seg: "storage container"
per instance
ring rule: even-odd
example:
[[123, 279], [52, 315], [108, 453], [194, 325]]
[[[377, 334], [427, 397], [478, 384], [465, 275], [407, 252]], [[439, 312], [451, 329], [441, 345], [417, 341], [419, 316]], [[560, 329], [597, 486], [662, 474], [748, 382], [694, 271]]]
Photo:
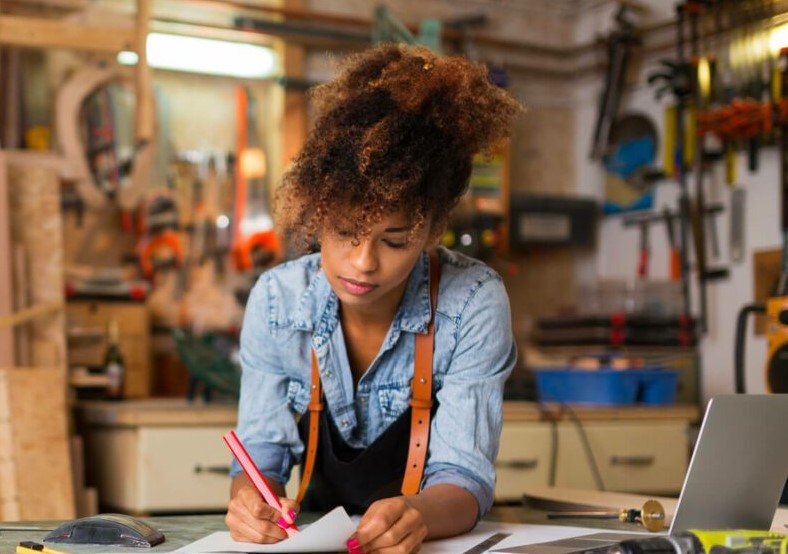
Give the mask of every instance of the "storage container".
[[547, 368], [535, 370], [537, 388], [540, 400], [546, 402], [558, 402], [594, 405], [630, 405], [638, 403], [653, 405], [666, 405], [674, 402], [678, 380], [678, 371], [653, 367], [651, 368], [625, 369], [621, 370], [608, 368], [589, 370], [570, 368]]

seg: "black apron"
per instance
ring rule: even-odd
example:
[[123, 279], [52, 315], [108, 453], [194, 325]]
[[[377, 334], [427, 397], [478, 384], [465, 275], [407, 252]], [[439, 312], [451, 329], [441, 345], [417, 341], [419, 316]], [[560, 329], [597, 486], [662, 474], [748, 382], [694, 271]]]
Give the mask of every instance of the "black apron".
[[[400, 495], [404, 478], [411, 436], [411, 415], [413, 408], [409, 407], [366, 448], [354, 448], [346, 443], [328, 414], [326, 405], [319, 413], [317, 446], [311, 478], [301, 501], [301, 509], [307, 511], [326, 512], [340, 505], [350, 514], [362, 514], [376, 500]], [[430, 254], [430, 293], [433, 312], [430, 322], [429, 331], [431, 349], [435, 306], [437, 301], [437, 287], [440, 275], [440, 265], [436, 252]], [[298, 424], [299, 434], [304, 445], [308, 445], [310, 420], [309, 412], [303, 415]], [[431, 392], [430, 421], [439, 405]], [[317, 374], [316, 359], [313, 351], [313, 380]], [[302, 475], [307, 456], [306, 452], [301, 466]], [[432, 367], [431, 360], [428, 367], [431, 375]]]
[[[318, 445], [313, 472], [307, 491], [301, 504], [301, 509], [307, 511], [326, 512], [340, 505], [350, 514], [363, 514], [371, 503], [380, 499], [399, 495], [405, 470], [410, 434], [410, 421], [411, 409], [409, 406], [378, 438], [365, 448], [355, 448], [348, 445], [344, 440], [328, 414], [328, 409], [320, 413]], [[308, 438], [308, 417], [302, 417], [298, 424], [300, 436], [306, 445]]]

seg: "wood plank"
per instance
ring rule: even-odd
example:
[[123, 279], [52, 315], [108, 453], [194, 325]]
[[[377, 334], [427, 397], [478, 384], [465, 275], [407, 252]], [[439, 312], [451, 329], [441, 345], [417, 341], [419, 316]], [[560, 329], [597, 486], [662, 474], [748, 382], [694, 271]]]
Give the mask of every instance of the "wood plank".
[[[26, 252], [30, 279], [29, 286], [29, 301], [34, 305], [45, 305], [62, 303], [64, 295], [62, 217], [60, 206], [60, 186], [55, 172], [48, 168], [10, 164], [8, 170], [10, 193], [11, 235], [14, 241], [24, 247]], [[30, 324], [31, 364], [37, 367], [62, 367], [65, 375], [66, 356], [65, 347], [65, 314], [56, 312], [48, 317], [32, 320]]]
[[105, 26], [87, 25], [63, 20], [38, 18], [14, 15], [0, 15], [0, 43], [28, 47], [53, 48], [67, 48], [71, 49], [115, 53], [122, 51], [133, 51], [135, 47], [135, 35], [133, 29], [119, 28], [110, 28]]
[[[0, 142], [4, 148], [19, 148], [21, 138], [20, 123], [21, 115], [20, 52], [18, 48], [6, 48], [2, 53], [5, 64], [1, 78], [4, 80], [3, 87], [3, 105], [2, 109], [4, 122]], [[2, 36], [2, 29], [0, 29], [0, 36]]]
[[[9, 188], [7, 177], [6, 158], [4, 153], [0, 150], [0, 317], [9, 316], [13, 310], [12, 269], [12, 252], [10, 235]], [[8, 367], [15, 365], [14, 352], [13, 330], [9, 328], [0, 328], [0, 366]]]
[[51, 301], [53, 302], [42, 303], [29, 307], [7, 316], [0, 316], [0, 328], [9, 327], [24, 324], [28, 322], [44, 315], [62, 310], [65, 305], [63, 301]]
[[[13, 283], [14, 295], [14, 306], [16, 312], [13, 317], [19, 317], [19, 311], [24, 309], [29, 306], [28, 286], [29, 280], [27, 257], [25, 250], [21, 245], [15, 244], [13, 247], [13, 269], [14, 279]], [[29, 329], [25, 324], [17, 324], [13, 332], [15, 341], [15, 351], [16, 361], [14, 365], [23, 366], [30, 366]], [[1, 322], [4, 316], [0, 316]]]
[[646, 496], [635, 494], [560, 487], [548, 487], [532, 486], [523, 491], [523, 495], [526, 499], [526, 504], [537, 507], [544, 502], [544, 509], [553, 510], [561, 509], [566, 510], [606, 510], [617, 511], [623, 508], [640, 508], [648, 499], [655, 499], [662, 503], [667, 516], [671, 518], [675, 511], [676, 499], [671, 497]]
[[59, 175], [66, 177], [70, 177], [69, 161], [61, 154], [54, 152], [49, 152], [25, 150], [8, 149], [3, 151], [7, 163], [12, 165], [43, 167], [53, 170]]
[[146, 43], [150, 24], [151, 4], [150, 0], [136, 0], [137, 7], [134, 44], [138, 57], [138, 62], [135, 69], [136, 89], [135, 137], [139, 146], [152, 141], [154, 137], [154, 106], [152, 92], [151, 70], [147, 62]]
[[[284, 108], [280, 134], [282, 138], [281, 153], [281, 167], [286, 168], [299, 152], [306, 139], [308, 125], [307, 120], [307, 105], [305, 92], [284, 88]], [[284, 41], [283, 46], [282, 62], [284, 74], [289, 78], [300, 79], [305, 76], [306, 50], [303, 46]], [[284, 9], [299, 11], [305, 6], [303, 0], [285, 0]]]
[[70, 519], [75, 516], [75, 508], [68, 429], [65, 374], [58, 368], [0, 368], [0, 403], [5, 409], [0, 411], [0, 461], [0, 498], [2, 496], [0, 520], [43, 520]]

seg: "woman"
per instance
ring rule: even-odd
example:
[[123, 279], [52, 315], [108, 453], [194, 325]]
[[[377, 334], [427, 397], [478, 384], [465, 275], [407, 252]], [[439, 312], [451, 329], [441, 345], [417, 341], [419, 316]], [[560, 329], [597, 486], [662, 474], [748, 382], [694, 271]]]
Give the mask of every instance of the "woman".
[[282, 514], [265, 504], [236, 463], [233, 468], [233, 483], [226, 521], [234, 540], [269, 543], [282, 540], [298, 509], [325, 511], [339, 505], [362, 515], [355, 535], [348, 542], [348, 552], [416, 552], [423, 541], [468, 532], [492, 506], [496, 457], [502, 417], [502, 389], [516, 359], [507, 295], [499, 276], [482, 263], [437, 246], [451, 211], [467, 188], [474, 153], [488, 151], [506, 136], [520, 105], [488, 81], [485, 69], [458, 57], [441, 57], [422, 47], [383, 45], [349, 57], [337, 79], [314, 90], [316, 124], [280, 187], [278, 223], [287, 238], [316, 251], [263, 273], [248, 301], [241, 338], [242, 386], [237, 433], [260, 469], [282, 497], [294, 463], [305, 463], [303, 502], [283, 498]]

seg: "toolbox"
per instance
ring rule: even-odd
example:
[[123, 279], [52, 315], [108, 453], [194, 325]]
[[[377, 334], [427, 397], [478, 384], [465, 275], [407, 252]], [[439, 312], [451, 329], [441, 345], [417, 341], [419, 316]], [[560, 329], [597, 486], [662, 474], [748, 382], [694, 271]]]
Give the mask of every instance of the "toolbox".
[[631, 405], [635, 404], [658, 405], [669, 405], [675, 401], [679, 375], [677, 371], [654, 366], [632, 369], [601, 368], [592, 370], [573, 368], [538, 368], [534, 370], [539, 400], [545, 402], [556, 402], [595, 405]]

